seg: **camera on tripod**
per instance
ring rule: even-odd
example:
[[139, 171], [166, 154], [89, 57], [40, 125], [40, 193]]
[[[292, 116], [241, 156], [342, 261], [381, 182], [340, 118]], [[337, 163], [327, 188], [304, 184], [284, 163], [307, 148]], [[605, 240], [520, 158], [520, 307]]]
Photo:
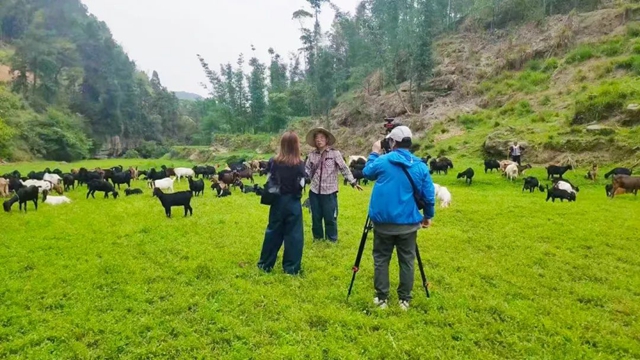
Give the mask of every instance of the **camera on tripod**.
[[[384, 119], [386, 123], [383, 125], [387, 134], [389, 134], [393, 129], [399, 125], [394, 123], [395, 119], [396, 118], [390, 118], [388, 117]], [[389, 141], [386, 137], [381, 141], [381, 146], [385, 154], [391, 152], [391, 149]]]

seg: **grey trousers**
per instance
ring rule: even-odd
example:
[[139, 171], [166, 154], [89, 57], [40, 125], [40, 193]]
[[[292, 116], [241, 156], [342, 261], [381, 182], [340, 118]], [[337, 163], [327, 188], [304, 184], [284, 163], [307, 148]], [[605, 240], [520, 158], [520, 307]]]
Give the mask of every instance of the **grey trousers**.
[[374, 270], [374, 285], [377, 297], [382, 300], [388, 299], [390, 287], [389, 274], [389, 266], [394, 247], [396, 247], [400, 271], [400, 281], [397, 289], [399, 300], [403, 300], [410, 301], [414, 282], [414, 264], [416, 256], [416, 243], [417, 231], [399, 235], [386, 235], [380, 233], [374, 230], [374, 243], [373, 248]]

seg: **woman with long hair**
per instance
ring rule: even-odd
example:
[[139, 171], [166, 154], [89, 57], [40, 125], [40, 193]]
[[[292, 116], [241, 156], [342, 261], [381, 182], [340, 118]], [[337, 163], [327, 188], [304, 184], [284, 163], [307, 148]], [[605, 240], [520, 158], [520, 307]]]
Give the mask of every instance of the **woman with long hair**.
[[273, 269], [280, 249], [284, 242], [283, 267], [285, 273], [295, 275], [300, 272], [304, 240], [303, 231], [301, 199], [305, 176], [305, 165], [300, 156], [300, 143], [296, 132], [286, 131], [281, 138], [279, 153], [269, 161], [268, 170], [270, 177], [276, 180], [280, 187], [280, 196], [270, 205], [269, 220], [265, 235], [258, 267], [263, 270], [269, 272]]

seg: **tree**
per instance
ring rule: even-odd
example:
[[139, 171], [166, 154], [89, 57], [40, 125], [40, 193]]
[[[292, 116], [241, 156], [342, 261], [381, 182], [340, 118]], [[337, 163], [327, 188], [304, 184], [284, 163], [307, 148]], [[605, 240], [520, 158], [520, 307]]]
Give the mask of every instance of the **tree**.
[[266, 70], [264, 64], [260, 63], [257, 58], [254, 57], [250, 59], [249, 64], [252, 69], [250, 76], [248, 78], [250, 102], [250, 115], [251, 121], [249, 127], [253, 129], [261, 130], [264, 129], [265, 114], [267, 106], [266, 101], [266, 92], [267, 88], [265, 80], [265, 76]]

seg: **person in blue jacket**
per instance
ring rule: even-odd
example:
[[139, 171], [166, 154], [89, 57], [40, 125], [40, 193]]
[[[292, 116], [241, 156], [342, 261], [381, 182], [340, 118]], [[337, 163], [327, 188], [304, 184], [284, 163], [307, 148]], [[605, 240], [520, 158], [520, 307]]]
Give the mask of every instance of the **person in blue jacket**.
[[[392, 151], [381, 156], [382, 150], [380, 140], [374, 144], [363, 172], [367, 179], [376, 181], [372, 192], [369, 209], [369, 215], [373, 223], [374, 237], [373, 253], [374, 263], [374, 284], [376, 295], [373, 302], [382, 309], [387, 307], [389, 295], [389, 265], [395, 246], [400, 268], [400, 283], [397, 291], [401, 309], [408, 310], [414, 282], [414, 263], [416, 255], [416, 237], [419, 229], [429, 227], [435, 214], [435, 190], [427, 165], [409, 151], [412, 143], [412, 132], [407, 126], [397, 126], [387, 136]], [[402, 167], [406, 169], [414, 183], [419, 197], [427, 204], [422, 213], [418, 209], [413, 187]]]

